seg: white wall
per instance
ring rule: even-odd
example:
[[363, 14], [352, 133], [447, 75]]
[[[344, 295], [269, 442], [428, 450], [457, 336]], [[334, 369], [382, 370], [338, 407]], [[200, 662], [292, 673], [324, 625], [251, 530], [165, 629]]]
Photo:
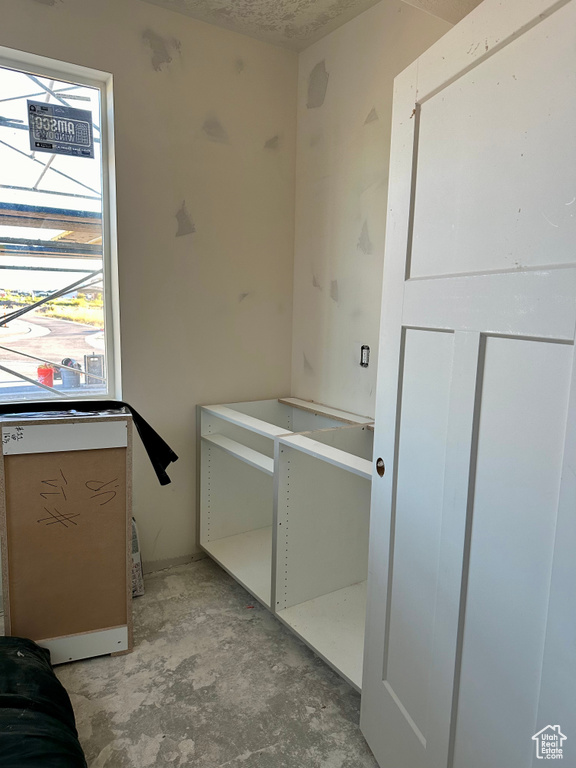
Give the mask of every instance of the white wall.
[[[450, 28], [450, 24], [398, 0], [384, 0], [300, 54], [298, 97], [298, 138], [296, 184], [296, 220], [292, 394], [366, 415], [373, 415], [374, 407], [386, 209], [393, 78]], [[369, 344], [372, 356], [367, 370], [359, 366], [360, 345]]]
[[[142, 412], [181, 457], [169, 470], [173, 483], [161, 489], [140, 445], [136, 444], [134, 503], [146, 562], [189, 556], [195, 549], [195, 404], [267, 397], [289, 393], [290, 375], [297, 55], [135, 0], [0, 0], [0, 45], [22, 50], [114, 73], [115, 85], [120, 292], [124, 398]], [[176, 215], [185, 200], [196, 232], [178, 237]]]
[[[136, 447], [134, 497], [145, 561], [152, 563], [187, 556], [196, 550], [195, 404], [264, 398], [290, 392], [294, 234], [296, 230], [292, 394], [367, 414], [373, 413], [393, 77], [451, 26], [397, 0], [385, 0], [302, 53], [297, 84], [297, 54], [134, 0], [0, 0], [0, 44], [113, 73], [115, 78], [121, 322], [124, 397], [144, 414], [181, 457], [169, 471], [174, 483], [161, 489], [139, 443]], [[178, 238], [176, 215], [185, 200], [196, 231]], [[373, 349], [369, 369], [358, 366], [359, 346], [365, 342]], [[327, 92], [321, 106], [307, 107], [309, 75], [316, 66], [310, 103], [320, 103], [327, 71]], [[298, 158], [296, 164], [296, 111], [298, 86]], [[297, 176], [297, 218], [294, 230], [295, 171]]]

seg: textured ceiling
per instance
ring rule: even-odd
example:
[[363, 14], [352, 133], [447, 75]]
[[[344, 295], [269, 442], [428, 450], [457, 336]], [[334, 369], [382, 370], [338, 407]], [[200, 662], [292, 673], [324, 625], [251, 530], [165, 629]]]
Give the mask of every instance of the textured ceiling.
[[[301, 50], [372, 6], [380, 0], [143, 0], [150, 3], [275, 44]], [[408, 0], [409, 4], [421, 8], [454, 24], [479, 4], [480, 0]]]

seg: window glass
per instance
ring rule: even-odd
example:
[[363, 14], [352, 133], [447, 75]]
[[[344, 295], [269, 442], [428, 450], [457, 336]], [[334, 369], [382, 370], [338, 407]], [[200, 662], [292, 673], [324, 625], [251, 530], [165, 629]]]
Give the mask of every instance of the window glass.
[[[102, 93], [99, 88], [0, 67], [0, 402], [34, 399], [58, 399], [109, 395], [107, 358], [112, 354], [105, 325], [110, 294], [107, 288], [103, 233]], [[28, 130], [31, 119], [34, 135]]]

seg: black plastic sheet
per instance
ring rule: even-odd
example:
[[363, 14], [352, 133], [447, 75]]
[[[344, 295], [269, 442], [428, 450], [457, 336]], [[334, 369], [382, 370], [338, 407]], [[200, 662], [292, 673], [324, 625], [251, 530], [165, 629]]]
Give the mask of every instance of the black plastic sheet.
[[92, 413], [96, 411], [103, 411], [127, 409], [132, 415], [134, 423], [161, 485], [168, 485], [171, 481], [165, 470], [172, 463], [178, 460], [178, 456], [161, 437], [132, 406], [125, 402], [114, 400], [67, 400], [56, 402], [52, 401], [0, 404], [0, 415], [5, 415], [31, 413], [43, 413], [68, 411], [82, 413]]

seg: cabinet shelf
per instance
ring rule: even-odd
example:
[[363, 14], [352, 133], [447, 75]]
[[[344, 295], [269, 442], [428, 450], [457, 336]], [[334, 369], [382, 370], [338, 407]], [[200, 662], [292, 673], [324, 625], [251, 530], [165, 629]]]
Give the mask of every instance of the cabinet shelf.
[[354, 455], [348, 452], [323, 443], [304, 435], [295, 435], [280, 439], [279, 443], [293, 448], [297, 448], [301, 452], [326, 462], [334, 466], [357, 475], [366, 479], [371, 479], [372, 469], [372, 463], [364, 458]]
[[243, 462], [266, 473], [267, 475], [272, 476], [274, 471], [274, 460], [242, 444], [223, 435], [217, 434], [202, 436], [202, 441], [209, 444], [214, 445]]
[[269, 608], [271, 603], [271, 582], [272, 526], [258, 529], [216, 540], [204, 545], [206, 552], [248, 591], [261, 602]]
[[364, 643], [364, 630], [366, 614], [366, 581], [317, 597], [283, 610], [277, 613], [278, 618], [289, 627], [308, 645], [351, 684], [357, 690], [361, 690]]
[[246, 414], [223, 405], [217, 405], [215, 406], [204, 406], [202, 410], [205, 414], [214, 416], [224, 421], [268, 438], [273, 438], [290, 432], [289, 428], [283, 428]]
[[373, 433], [363, 425], [323, 430], [278, 438], [276, 512], [276, 589], [274, 598], [276, 615], [355, 688], [361, 690], [364, 643], [371, 476], [372, 470]]
[[372, 424], [374, 419], [371, 417], [362, 416], [338, 409], [308, 401], [303, 400], [296, 398], [280, 398], [277, 402], [295, 407], [301, 410], [311, 413], [333, 418], [344, 424], [354, 425], [363, 424]]

